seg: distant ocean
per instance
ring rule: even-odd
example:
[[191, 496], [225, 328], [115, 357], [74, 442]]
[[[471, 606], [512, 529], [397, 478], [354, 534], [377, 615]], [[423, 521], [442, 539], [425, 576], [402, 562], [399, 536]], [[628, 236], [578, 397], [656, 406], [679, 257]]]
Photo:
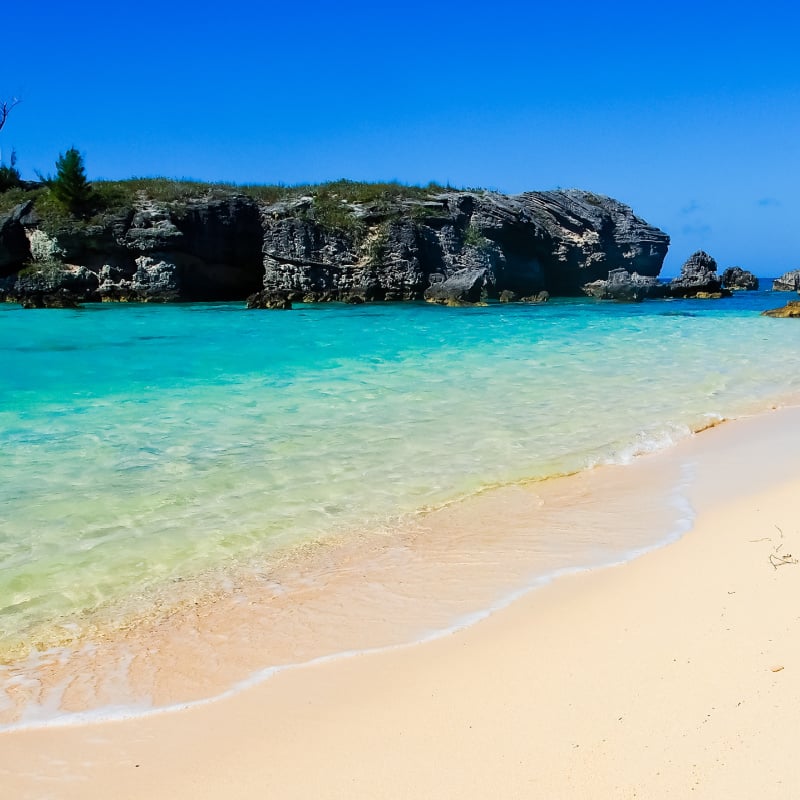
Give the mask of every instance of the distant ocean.
[[720, 301], [651, 301], [634, 305], [558, 299], [542, 305], [501, 305], [456, 309], [421, 304], [296, 306], [292, 312], [247, 312], [241, 303], [173, 305], [89, 305], [78, 311], [24, 311], [10, 304], [0, 307], [0, 665], [20, 684], [13, 665], [33, 652], [98, 634], [98, 619], [137, 597], [144, 603], [178, 581], [303, 549], [308, 543], [354, 530], [390, 527], [403, 517], [495, 486], [579, 471], [603, 463], [620, 463], [671, 445], [708, 424], [797, 400], [800, 395], [800, 322], [759, 317], [760, 310], [784, 304], [790, 296], [756, 291]]

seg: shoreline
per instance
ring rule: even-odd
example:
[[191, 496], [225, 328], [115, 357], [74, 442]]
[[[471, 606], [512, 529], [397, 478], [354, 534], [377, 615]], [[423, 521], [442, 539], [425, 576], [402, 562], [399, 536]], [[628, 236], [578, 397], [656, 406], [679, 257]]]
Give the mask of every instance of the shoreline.
[[[227, 579], [230, 591], [219, 590], [192, 602], [158, 603], [152, 616], [137, 619], [80, 646], [57, 647], [0, 669], [7, 673], [6, 709], [0, 716], [0, 733], [137, 719], [220, 702], [258, 685], [284, 671], [425, 643], [456, 633], [564, 577], [622, 565], [680, 539], [691, 527], [695, 512], [687, 494], [692, 466], [682, 453], [695, 447], [696, 437], [720, 426], [758, 424], [776, 414], [794, 415], [800, 422], [800, 407], [787, 407], [733, 420], [715, 420], [667, 448], [635, 456], [631, 461], [606, 463], [563, 476], [490, 487], [410, 518], [387, 536], [350, 536], [317, 545], [274, 571], [231, 574]], [[630, 478], [648, 486], [647, 494], [635, 498], [627, 486]]]
[[[455, 633], [563, 576], [624, 563], [681, 536], [691, 523], [684, 496], [686, 478], [674, 464], [661, 466], [670, 448], [633, 457], [632, 462], [603, 463], [568, 475], [492, 486], [409, 517], [386, 534], [353, 534], [307, 546], [280, 566], [223, 575], [229, 589], [208, 590], [206, 582], [187, 582], [173, 601], [160, 597], [152, 615], [134, 618], [113, 629], [99, 626], [95, 638], [82, 644], [54, 647], [0, 668], [12, 689], [6, 695], [5, 714], [0, 708], [0, 733], [144, 717], [207, 704], [230, 697], [285, 670], [429, 641]], [[629, 497], [621, 476], [631, 469], [646, 473], [655, 482], [659, 514]], [[601, 532], [588, 536], [582, 531], [586, 518], [600, 513], [608, 517]], [[620, 517], [634, 514], [647, 519], [638, 532]], [[175, 669], [180, 678], [163, 677]], [[723, 423], [715, 420], [700, 431]], [[595, 505], [600, 497], [608, 510]], [[369, 588], [358, 585], [366, 578]]]
[[[678, 771], [658, 760], [663, 785], [654, 780], [654, 752], [642, 753], [642, 740], [685, 753], [681, 740], [698, 735], [681, 722], [704, 706], [703, 691], [720, 697], [711, 716], [733, 724], [732, 709], [719, 712], [730, 692], [740, 692], [755, 713], [721, 732], [743, 741], [766, 764], [777, 766], [789, 756], [786, 745], [761, 726], [767, 721], [778, 729], [795, 705], [796, 692], [786, 680], [800, 663], [799, 647], [784, 635], [795, 621], [791, 609], [799, 594], [792, 561], [776, 568], [767, 557], [781, 528], [787, 553], [800, 548], [791, 513], [800, 478], [798, 409], [783, 410], [717, 427], [673, 449], [672, 457], [696, 460], [697, 470], [690, 498], [698, 516], [693, 530], [675, 542], [615, 568], [591, 569], [530, 592], [477, 623], [435, 640], [286, 670], [234, 696], [191, 709], [113, 722], [4, 732], [0, 774], [18, 797], [32, 797], [52, 780], [61, 797], [105, 796], [114, 786], [130, 797], [217, 797], [224, 790], [239, 797], [259, 796], [270, 787], [280, 796], [435, 796], [457, 791], [470, 798], [504, 785], [506, 797], [523, 790], [522, 779], [553, 796], [580, 795], [580, 779], [603, 778], [593, 796], [620, 796], [634, 785], [650, 797], [682, 795], [690, 789], [684, 761]], [[747, 798], [746, 766], [727, 763], [723, 770], [704, 752], [696, 757], [694, 770]], [[639, 724], [638, 732], [620, 734], [617, 725], [597, 730], [612, 700]], [[468, 727], [456, 723], [477, 717], [488, 732], [476, 752]], [[527, 767], [499, 772], [526, 741]], [[622, 745], [636, 751], [651, 772], [637, 777]], [[568, 751], [554, 745], [553, 729], [580, 740]], [[686, 665], [658, 660], [670, 646], [687, 657]], [[592, 740], [592, 759], [576, 755]], [[755, 672], [759, 647], [768, 664]], [[767, 691], [768, 709], [755, 703]], [[729, 622], [718, 630], [719, 609]], [[320, 765], [312, 776], [302, 763]], [[531, 686], [550, 687], [530, 697]], [[436, 763], [451, 765], [445, 773], [433, 768]], [[609, 764], [625, 765], [611, 775]], [[431, 696], [419, 687], [437, 687]], [[723, 679], [736, 672], [732, 686]], [[381, 783], [389, 774], [396, 784]]]

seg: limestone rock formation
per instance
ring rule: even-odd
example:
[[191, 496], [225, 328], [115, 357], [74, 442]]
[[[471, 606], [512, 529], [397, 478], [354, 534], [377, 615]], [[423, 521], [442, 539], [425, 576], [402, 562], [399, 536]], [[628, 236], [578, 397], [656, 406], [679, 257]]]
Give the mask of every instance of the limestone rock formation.
[[50, 263], [32, 266], [21, 271], [17, 276], [11, 292], [20, 295], [42, 292], [51, 294], [61, 290], [69, 291], [79, 297], [93, 292], [97, 287], [98, 283], [97, 276], [85, 267], [79, 265]]
[[767, 310], [761, 313], [765, 316], [780, 318], [800, 318], [800, 301], [794, 300], [796, 301], [791, 301], [785, 306], [779, 308]]
[[487, 268], [481, 269], [466, 269], [458, 270], [445, 279], [444, 277], [434, 282], [425, 290], [424, 296], [427, 301], [441, 304], [476, 303], [480, 302], [489, 280], [489, 274]]
[[758, 289], [758, 278], [750, 271], [737, 266], [724, 269], [721, 278], [722, 287], [735, 291], [743, 290], [748, 291]]
[[15, 218], [25, 240], [25, 252], [16, 256], [16, 267], [25, 262], [30, 265], [19, 272], [15, 284], [5, 292], [10, 300], [43, 290], [42, 283], [46, 281], [48, 289], [67, 288], [82, 300], [165, 302], [180, 300], [215, 300], [242, 299], [260, 288], [263, 278], [261, 221], [257, 203], [249, 198], [234, 196], [223, 200], [195, 200], [178, 206], [144, 199], [137, 200], [133, 207], [119, 210], [90, 225], [67, 224], [46, 234], [37, 227], [39, 220], [34, 215], [27, 220], [15, 209]]
[[607, 279], [594, 281], [583, 285], [583, 290], [588, 296], [604, 300], [631, 301], [635, 302], [648, 298], [664, 297], [667, 288], [658, 282], [656, 276], [643, 276], [636, 272], [631, 273], [624, 269], [620, 268], [609, 271]]
[[800, 269], [799, 269], [786, 272], [780, 277], [773, 281], [772, 291], [800, 291]]
[[697, 251], [683, 264], [680, 275], [672, 280], [668, 287], [668, 294], [673, 297], [692, 297], [704, 299], [721, 297], [726, 294], [731, 294], [728, 290], [723, 289], [720, 277], [717, 272], [717, 262], [709, 255], [703, 251]]
[[[577, 295], [585, 282], [606, 276], [610, 267], [627, 266], [643, 275], [657, 276], [668, 248], [669, 238], [634, 215], [630, 208], [612, 199], [574, 189], [507, 196], [490, 192], [442, 192], [423, 201], [407, 201], [391, 206], [341, 204], [341, 211], [350, 214], [351, 225], [335, 227], [326, 224], [312, 196], [263, 208], [264, 244], [264, 288], [287, 292], [292, 300], [346, 300], [353, 296], [369, 300], [427, 299], [439, 302], [473, 302], [482, 295], [497, 299], [505, 291], [520, 297], [532, 297], [545, 290], [556, 295]], [[481, 291], [461, 286], [466, 276], [481, 274]]]
[[338, 188], [311, 188], [307, 196], [288, 193], [283, 200], [268, 203], [239, 194], [174, 201], [156, 201], [140, 192], [126, 205], [84, 221], [77, 220], [45, 229], [28, 203], [0, 220], [0, 280], [9, 299], [49, 289], [68, 288], [80, 301], [167, 301], [244, 299], [262, 290], [267, 293], [253, 304], [307, 301], [429, 300], [433, 302], [472, 303], [501, 297], [531, 301], [545, 292], [556, 295], [580, 295], [582, 284], [605, 277], [611, 269], [622, 268], [642, 276], [658, 276], [670, 238], [634, 215], [630, 208], [610, 198], [578, 190], [530, 192], [510, 197], [495, 192], [423, 190], [390, 193], [367, 201], [347, 194], [347, 181]]

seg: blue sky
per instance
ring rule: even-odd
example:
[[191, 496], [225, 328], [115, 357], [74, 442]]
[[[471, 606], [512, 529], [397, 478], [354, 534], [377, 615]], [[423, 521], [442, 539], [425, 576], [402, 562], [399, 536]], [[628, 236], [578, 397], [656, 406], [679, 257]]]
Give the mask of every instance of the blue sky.
[[694, 249], [705, 248], [725, 267], [736, 263], [768, 276], [800, 266], [800, 237], [796, 236], [800, 172], [800, 14], [790, 2], [733, 3], [549, 2], [406, 2], [383, 6], [374, 2], [204, 4], [145, 0], [130, 4], [45, 2], [41, 4], [14, 3], [4, 11], [0, 98], [22, 97], [0, 136], [4, 156], [14, 147], [23, 176], [53, 171], [57, 155], [73, 144], [84, 153], [90, 179], [152, 175], [241, 182], [298, 183], [347, 178], [488, 187], [510, 192], [577, 186], [615, 197], [673, 237], [664, 272], [673, 275]]

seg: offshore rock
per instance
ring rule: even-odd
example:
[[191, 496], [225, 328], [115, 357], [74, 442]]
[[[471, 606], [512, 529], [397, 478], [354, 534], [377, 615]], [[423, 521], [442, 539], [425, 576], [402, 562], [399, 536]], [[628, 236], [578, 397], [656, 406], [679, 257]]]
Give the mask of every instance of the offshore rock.
[[800, 270], [792, 270], [785, 273], [780, 277], [773, 281], [772, 287], [772, 291], [800, 291]]
[[697, 251], [683, 264], [680, 275], [672, 280], [668, 287], [668, 294], [673, 297], [692, 298], [715, 298], [730, 294], [729, 290], [723, 290], [721, 280], [717, 272], [717, 262], [709, 255], [703, 251]]
[[584, 292], [589, 296], [597, 299], [636, 302], [648, 298], [664, 297], [666, 291], [666, 287], [658, 283], [657, 277], [651, 276], [643, 276], [636, 272], [631, 273], [624, 269], [620, 268], [609, 271], [607, 279], [590, 282], [582, 287]]
[[791, 301], [785, 306], [779, 308], [767, 310], [762, 312], [762, 315], [770, 317], [781, 318], [800, 318], [800, 301]]
[[467, 269], [456, 271], [448, 278], [435, 281], [424, 293], [424, 299], [430, 302], [447, 305], [462, 304], [475, 304], [481, 302], [485, 288], [489, 280], [488, 269]]
[[758, 278], [750, 271], [737, 266], [724, 269], [721, 278], [722, 287], [736, 291], [749, 291], [758, 289]]

